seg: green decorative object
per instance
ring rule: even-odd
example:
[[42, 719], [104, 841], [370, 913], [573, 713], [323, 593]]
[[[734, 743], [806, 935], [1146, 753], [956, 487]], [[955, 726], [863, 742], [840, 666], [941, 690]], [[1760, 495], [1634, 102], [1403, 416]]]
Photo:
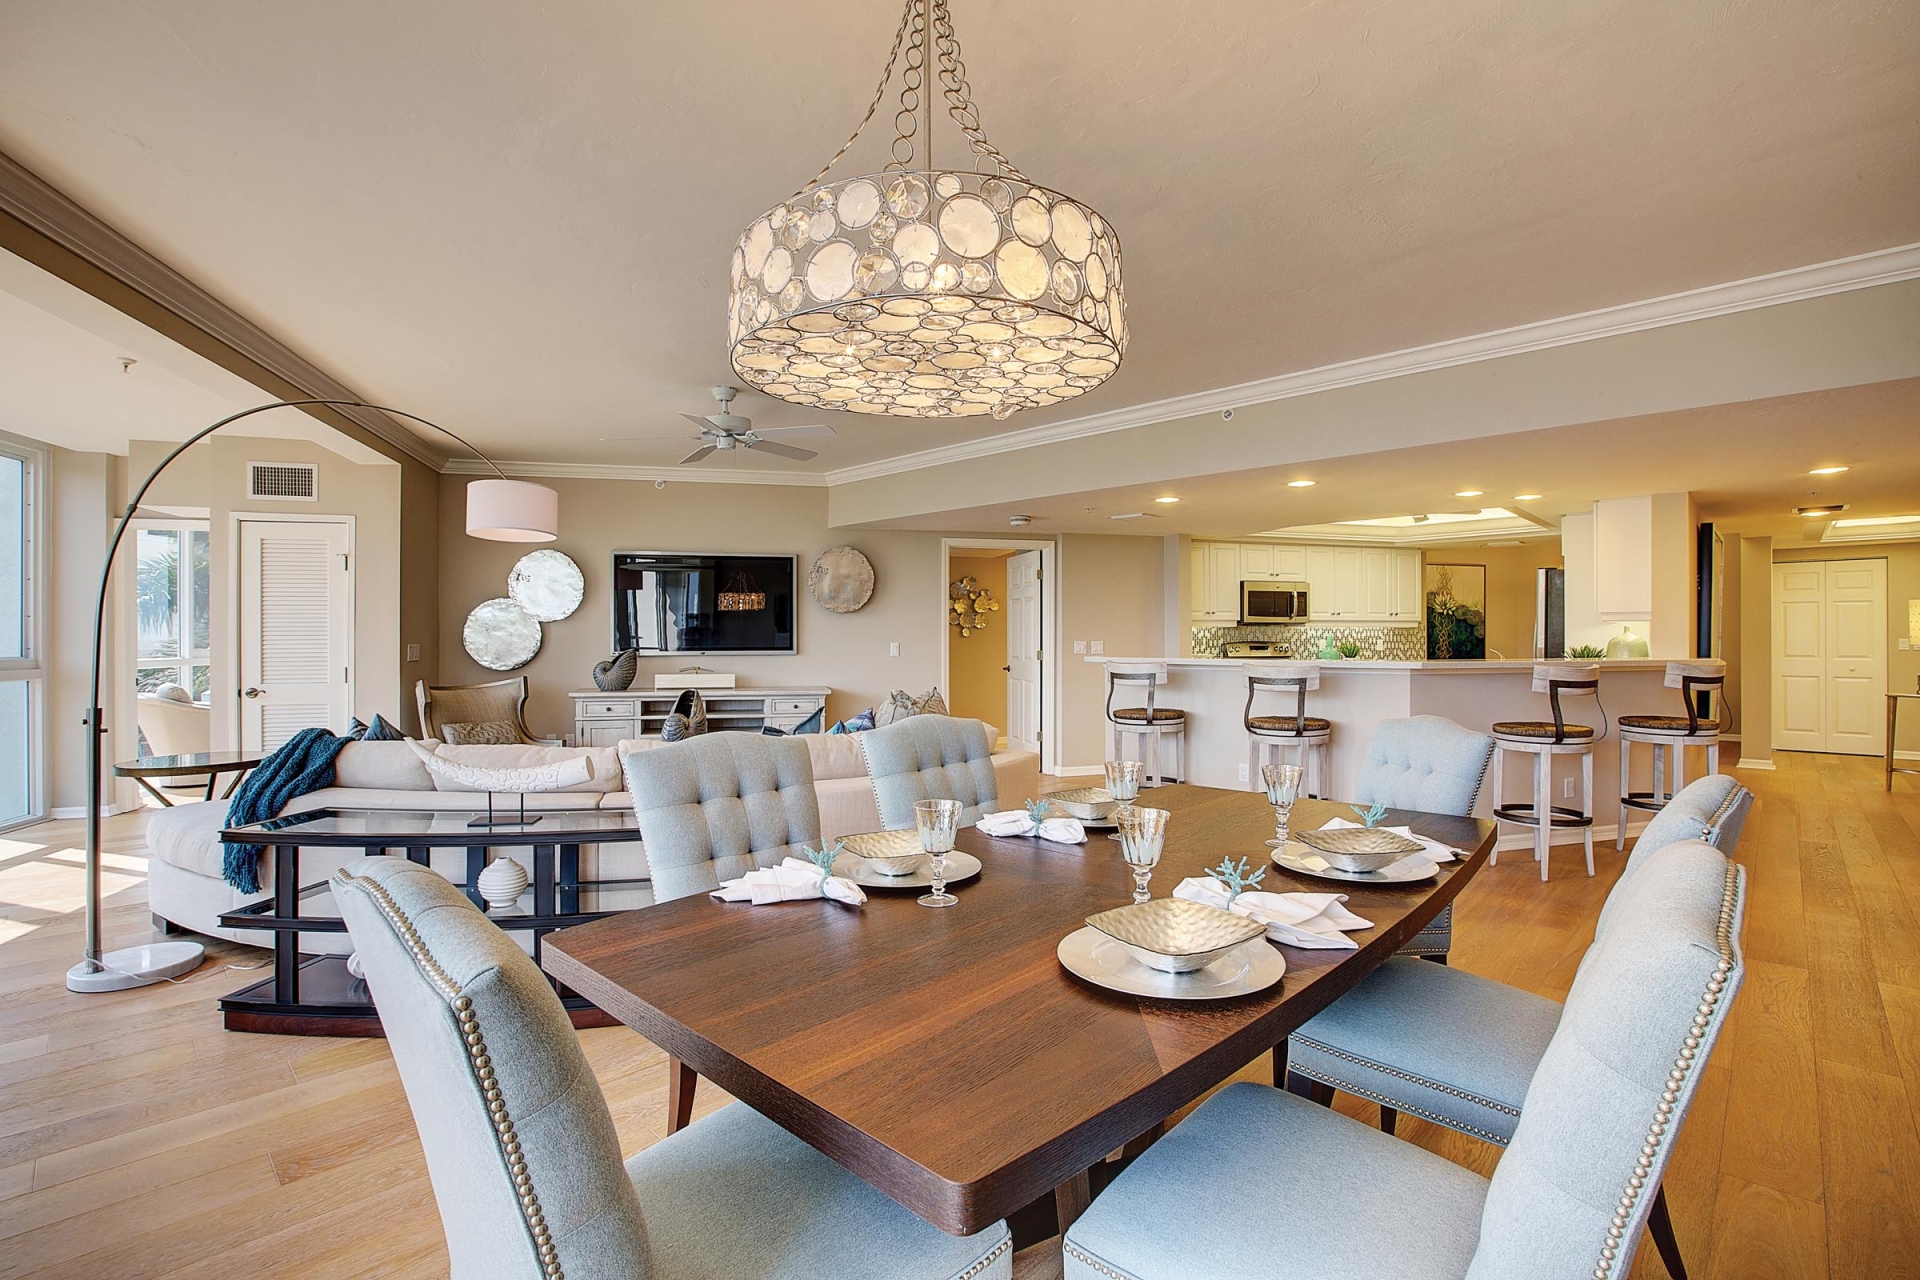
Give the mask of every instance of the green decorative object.
[[1425, 570], [1428, 658], [1437, 660], [1456, 659], [1484, 659], [1486, 655], [1486, 569], [1484, 565], [1446, 565], [1428, 563]]
[[1340, 655], [1338, 646], [1331, 635], [1323, 636], [1321, 646], [1315, 657], [1324, 660], [1337, 660]]
[[1650, 654], [1649, 644], [1646, 640], [1633, 632], [1630, 626], [1623, 626], [1620, 634], [1612, 638], [1606, 646], [1605, 657], [1613, 659], [1649, 658]]
[[1337, 647], [1340, 658], [1349, 660], [1358, 658], [1361, 652], [1361, 646], [1354, 642], [1341, 642]]
[[1598, 659], [1606, 657], [1606, 651], [1598, 645], [1579, 645], [1568, 649], [1565, 656], [1570, 659]]

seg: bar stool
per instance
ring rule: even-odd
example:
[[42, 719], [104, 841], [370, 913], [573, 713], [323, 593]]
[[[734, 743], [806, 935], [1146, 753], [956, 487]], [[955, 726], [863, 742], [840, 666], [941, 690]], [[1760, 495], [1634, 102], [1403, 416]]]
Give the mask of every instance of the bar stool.
[[[1620, 802], [1616, 849], [1624, 849], [1629, 807], [1656, 813], [1685, 786], [1685, 753], [1688, 746], [1705, 747], [1708, 777], [1718, 773], [1719, 741], [1724, 702], [1725, 663], [1716, 659], [1668, 662], [1663, 684], [1681, 690], [1686, 715], [1624, 715], [1620, 721], [1619, 780]], [[1652, 791], [1632, 792], [1629, 779], [1633, 744], [1651, 745], [1653, 753]], [[1696, 692], [1708, 694], [1713, 714], [1712, 720], [1701, 720]], [[1671, 786], [1666, 782], [1666, 755], [1671, 749]]]
[[[1578, 828], [1583, 830], [1587, 874], [1593, 876], [1593, 744], [1597, 738], [1592, 726], [1566, 723], [1561, 703], [1562, 695], [1595, 696], [1596, 706], [1605, 715], [1598, 698], [1598, 666], [1591, 664], [1563, 663], [1552, 665], [1534, 665], [1531, 691], [1549, 695], [1553, 721], [1514, 721], [1493, 723], [1494, 819], [1535, 829], [1535, 855], [1543, 882], [1547, 879], [1552, 828]], [[1581, 760], [1582, 797], [1579, 810], [1552, 805], [1552, 761], [1557, 755], [1578, 755]], [[1533, 755], [1533, 796], [1529, 803], [1506, 802], [1503, 791], [1503, 762], [1508, 751]], [[1488, 863], [1497, 866], [1498, 841]]]
[[[1306, 715], [1306, 693], [1320, 687], [1320, 666], [1315, 663], [1270, 660], [1246, 664], [1248, 692], [1242, 721], [1249, 737], [1249, 789], [1262, 790], [1262, 766], [1269, 762], [1293, 762], [1290, 758], [1296, 750], [1305, 773], [1305, 793], [1314, 798], [1324, 798], [1331, 789], [1330, 762], [1330, 720]], [[1292, 695], [1292, 714], [1253, 715], [1253, 704], [1261, 693]]]
[[[1105, 663], [1108, 686], [1105, 715], [1109, 725], [1109, 759], [1144, 759], [1146, 786], [1184, 781], [1187, 767], [1187, 750], [1185, 742], [1186, 714], [1183, 710], [1157, 706], [1157, 687], [1167, 677], [1168, 667], [1165, 662]], [[1177, 749], [1177, 761], [1172, 777], [1164, 777], [1158, 773], [1159, 751], [1162, 738], [1170, 738]], [[1141, 690], [1144, 706], [1114, 707], [1115, 697], [1122, 689]], [[1122, 746], [1130, 734], [1141, 754], [1122, 755]]]

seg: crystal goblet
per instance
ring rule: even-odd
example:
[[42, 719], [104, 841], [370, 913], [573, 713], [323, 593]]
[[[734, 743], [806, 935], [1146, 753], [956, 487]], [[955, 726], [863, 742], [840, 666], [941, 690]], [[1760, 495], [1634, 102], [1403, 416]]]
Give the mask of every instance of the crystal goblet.
[[954, 847], [962, 809], [960, 801], [948, 799], [931, 799], [914, 802], [916, 825], [923, 850], [928, 854], [931, 882], [931, 892], [918, 898], [918, 904], [929, 907], [949, 907], [958, 903], [959, 899], [945, 890], [946, 856]]
[[1149, 881], [1162, 853], [1166, 829], [1170, 814], [1165, 810], [1135, 806], [1129, 806], [1116, 813], [1122, 856], [1132, 869], [1135, 881], [1134, 902], [1141, 903], [1150, 900]]
[[[1113, 815], [1117, 823], [1120, 814], [1131, 808], [1132, 803], [1138, 796], [1145, 767], [1140, 761], [1110, 761], [1105, 764], [1106, 790], [1118, 803]], [[1119, 840], [1119, 834], [1117, 828], [1108, 838]]]
[[1290, 812], [1299, 797], [1304, 775], [1303, 765], [1289, 764], [1266, 764], [1262, 769], [1262, 777], [1269, 802], [1274, 809], [1276, 820], [1276, 837], [1267, 843], [1270, 847], [1283, 848], [1288, 841]]

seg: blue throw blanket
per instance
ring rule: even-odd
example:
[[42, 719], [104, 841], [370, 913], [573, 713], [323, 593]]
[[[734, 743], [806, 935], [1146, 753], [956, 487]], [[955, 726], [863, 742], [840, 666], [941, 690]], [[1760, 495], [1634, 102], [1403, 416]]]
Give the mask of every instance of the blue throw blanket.
[[[228, 827], [263, 821], [278, 815], [283, 806], [298, 797], [333, 785], [337, 755], [349, 740], [320, 727], [302, 730], [264, 760], [247, 776], [231, 801], [226, 820]], [[241, 893], [254, 894], [261, 892], [258, 876], [258, 858], [265, 850], [265, 845], [226, 843], [223, 854], [223, 878]]]

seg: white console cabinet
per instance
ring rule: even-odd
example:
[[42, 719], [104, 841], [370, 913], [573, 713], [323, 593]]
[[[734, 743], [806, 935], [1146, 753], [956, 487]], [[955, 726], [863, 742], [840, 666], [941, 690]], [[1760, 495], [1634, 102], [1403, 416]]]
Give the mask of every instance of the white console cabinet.
[[[575, 705], [575, 745], [593, 747], [615, 746], [620, 740], [658, 737], [663, 723], [681, 692], [677, 690], [634, 689], [622, 691], [577, 690], [570, 693]], [[823, 708], [831, 690], [823, 687], [702, 690], [710, 731], [737, 730], [758, 731], [765, 725], [789, 731]]]

